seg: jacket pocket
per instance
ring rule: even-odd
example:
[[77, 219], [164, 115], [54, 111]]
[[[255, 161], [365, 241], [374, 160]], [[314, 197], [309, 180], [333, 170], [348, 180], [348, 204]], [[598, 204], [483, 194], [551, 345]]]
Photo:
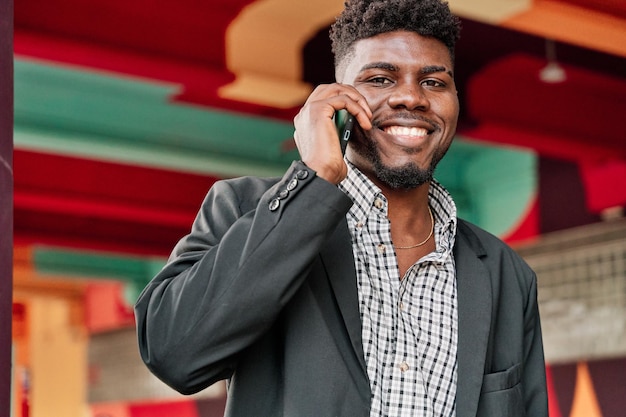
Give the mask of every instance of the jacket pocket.
[[513, 387], [521, 381], [522, 369], [521, 364], [517, 364], [507, 369], [507, 370], [490, 374], [484, 375], [481, 393], [486, 393], [496, 391], [505, 390]]
[[524, 406], [522, 388], [521, 382], [522, 370], [521, 364], [517, 364], [506, 370], [505, 371], [484, 375], [478, 408], [477, 416], [480, 417], [486, 416], [491, 417], [526, 417], [526, 412]]

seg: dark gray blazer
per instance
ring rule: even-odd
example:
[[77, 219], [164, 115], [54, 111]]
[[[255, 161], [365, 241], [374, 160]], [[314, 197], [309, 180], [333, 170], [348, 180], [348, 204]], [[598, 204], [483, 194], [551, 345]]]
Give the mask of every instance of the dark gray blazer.
[[[301, 163], [295, 162], [282, 179], [242, 178], [217, 182], [207, 195], [190, 233], [177, 244], [167, 265], [144, 290], [135, 307], [139, 345], [142, 359], [154, 374], [181, 393], [192, 394], [222, 379], [229, 379], [226, 417], [258, 417], [368, 417], [371, 396], [362, 347], [360, 319], [353, 254], [345, 217], [353, 202], [336, 187], [319, 178]], [[547, 417], [547, 399], [541, 334], [537, 305], [535, 275], [515, 253], [495, 237], [459, 219], [454, 253], [457, 273], [459, 336], [458, 341], [458, 361], [457, 416]]]

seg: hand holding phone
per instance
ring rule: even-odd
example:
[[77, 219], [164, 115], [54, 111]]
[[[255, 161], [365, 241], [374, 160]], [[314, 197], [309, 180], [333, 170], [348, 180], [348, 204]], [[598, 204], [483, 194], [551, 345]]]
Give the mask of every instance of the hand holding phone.
[[[372, 113], [365, 98], [354, 86], [344, 84], [335, 83], [319, 85], [315, 88], [298, 113], [294, 118], [294, 138], [303, 163], [316, 172], [317, 176], [333, 184], [337, 184], [346, 178], [348, 168], [342, 152], [346, 150], [347, 141], [357, 139], [362, 129], [366, 131], [372, 128], [371, 120]], [[353, 129], [358, 129], [353, 138]], [[337, 139], [340, 143], [339, 150], [337, 146]], [[358, 123], [358, 127], [353, 123]]]

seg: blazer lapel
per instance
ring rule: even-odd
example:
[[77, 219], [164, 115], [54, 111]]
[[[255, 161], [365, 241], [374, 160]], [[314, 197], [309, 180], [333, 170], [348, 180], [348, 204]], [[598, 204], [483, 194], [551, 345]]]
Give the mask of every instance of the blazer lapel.
[[[357, 290], [357, 281], [351, 240], [345, 220], [340, 223], [332, 237], [328, 241], [326, 246], [321, 252], [322, 262], [326, 270], [330, 284], [334, 293], [336, 303], [343, 319], [344, 329], [348, 334], [352, 348], [364, 373], [367, 374], [362, 344], [361, 323], [359, 304]], [[332, 322], [336, 321], [336, 318], [328, 320]]]
[[458, 362], [457, 401], [456, 408], [458, 417], [468, 417], [476, 415], [483, 377], [491, 323], [492, 298], [491, 283], [488, 271], [478, 257], [485, 255], [484, 249], [474, 234], [460, 221], [455, 249], [455, 258], [457, 278], [458, 310], [458, 348], [457, 352]]

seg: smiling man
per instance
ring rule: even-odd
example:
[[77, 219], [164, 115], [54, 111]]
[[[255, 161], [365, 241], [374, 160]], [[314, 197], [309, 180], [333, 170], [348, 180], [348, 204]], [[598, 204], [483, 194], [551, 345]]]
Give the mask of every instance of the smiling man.
[[[166, 266], [145, 289], [136, 305], [138, 339], [143, 360], [158, 377], [182, 393], [194, 393], [221, 379], [228, 379], [227, 416], [345, 416], [349, 417], [452, 416], [547, 416], [545, 373], [534, 273], [512, 250], [495, 237], [457, 217], [453, 199], [432, 176], [436, 166], [448, 149], [455, 133], [459, 107], [454, 77], [454, 46], [459, 34], [459, 22], [440, 0], [350, 1], [331, 29], [337, 83], [317, 86], [294, 120], [296, 141], [302, 160], [294, 162], [282, 178], [266, 179], [247, 177], [218, 182], [210, 189], [189, 235], [181, 239]], [[344, 157], [332, 117], [339, 110], [347, 110], [357, 120]]]

